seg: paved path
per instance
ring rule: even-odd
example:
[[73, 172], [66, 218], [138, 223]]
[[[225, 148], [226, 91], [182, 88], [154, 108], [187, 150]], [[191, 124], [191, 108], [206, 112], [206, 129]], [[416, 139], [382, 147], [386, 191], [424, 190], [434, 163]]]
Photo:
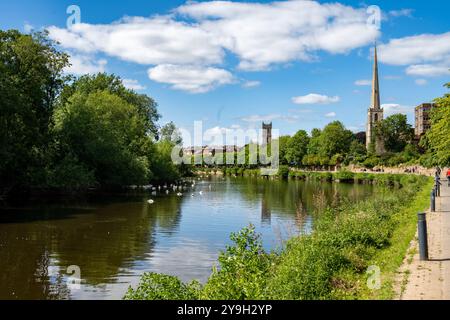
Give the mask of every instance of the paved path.
[[442, 177], [441, 197], [436, 198], [436, 213], [427, 212], [428, 241], [429, 245], [429, 255], [430, 261], [420, 261], [418, 251], [417, 240], [411, 245], [415, 248], [412, 260], [404, 264], [400, 271], [404, 273], [407, 277], [407, 282], [404, 286], [404, 290], [400, 297], [403, 300], [450, 300], [450, 188], [447, 183], [447, 179]]

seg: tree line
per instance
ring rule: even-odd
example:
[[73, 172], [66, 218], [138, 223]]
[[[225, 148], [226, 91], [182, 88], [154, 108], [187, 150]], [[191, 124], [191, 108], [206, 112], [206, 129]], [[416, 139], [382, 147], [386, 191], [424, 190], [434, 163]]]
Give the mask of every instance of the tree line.
[[64, 69], [69, 66], [69, 55], [57, 50], [57, 43], [50, 40], [45, 32], [26, 35], [14, 30], [0, 32], [0, 189], [2, 193], [18, 191], [22, 192], [34, 189], [51, 189], [73, 191], [95, 188], [117, 188], [127, 185], [144, 185], [152, 181], [170, 182], [180, 178], [181, 171], [171, 162], [171, 150], [176, 141], [172, 141], [171, 135], [176, 129], [172, 122], [160, 129], [157, 122], [160, 118], [155, 100], [126, 88], [119, 77], [102, 73], [95, 75], [88, 75], [76, 78], [65, 73]]

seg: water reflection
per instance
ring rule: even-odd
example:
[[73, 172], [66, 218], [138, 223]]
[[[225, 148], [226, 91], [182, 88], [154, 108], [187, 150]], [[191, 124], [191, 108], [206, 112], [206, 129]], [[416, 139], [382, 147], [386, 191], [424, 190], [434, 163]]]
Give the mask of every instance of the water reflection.
[[[147, 204], [148, 196], [137, 196], [89, 199], [73, 203], [18, 206], [7, 207], [0, 209], [0, 299], [120, 299], [129, 285], [136, 285], [141, 274], [147, 271], [162, 272], [179, 276], [186, 281], [194, 279], [206, 281], [219, 252], [229, 241], [229, 235], [252, 222], [263, 237], [264, 245], [268, 250], [279, 246], [281, 240], [301, 232], [309, 232], [313, 222], [310, 213], [315, 206], [321, 205], [318, 199], [328, 205], [340, 197], [349, 197], [356, 200], [371, 195], [374, 187], [337, 184], [325, 184], [296, 181], [287, 182], [232, 178], [228, 179], [212, 178], [197, 183], [194, 189], [188, 191], [184, 197], [178, 197], [174, 194], [152, 197], [156, 202], [152, 205]], [[67, 266], [78, 265], [81, 270], [81, 286], [78, 291], [67, 285]]]

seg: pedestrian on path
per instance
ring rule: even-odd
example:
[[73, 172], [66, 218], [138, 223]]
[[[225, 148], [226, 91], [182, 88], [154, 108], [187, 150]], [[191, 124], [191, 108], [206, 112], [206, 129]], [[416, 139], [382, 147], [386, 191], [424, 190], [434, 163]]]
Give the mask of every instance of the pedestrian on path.
[[450, 167], [447, 171], [446, 176], [447, 174], [448, 183], [449, 188], [450, 186]]

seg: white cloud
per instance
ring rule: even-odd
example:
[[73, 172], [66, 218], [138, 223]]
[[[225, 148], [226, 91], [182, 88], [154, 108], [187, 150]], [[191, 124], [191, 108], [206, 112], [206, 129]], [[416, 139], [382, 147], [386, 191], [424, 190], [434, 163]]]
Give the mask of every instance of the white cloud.
[[191, 66], [165, 64], [163, 65], [159, 65], [148, 70], [148, 75], [151, 80], [162, 83], [169, 84], [173, 89], [185, 91], [191, 93], [204, 93], [212, 90], [219, 86], [234, 83], [235, 81], [232, 74], [225, 70], [211, 67]]
[[384, 112], [385, 116], [389, 116], [391, 115], [400, 113], [401, 114], [410, 114], [414, 112], [414, 107], [401, 105], [399, 104], [382, 104], [381, 106], [384, 110]]
[[357, 80], [356, 82], [355, 80], [355, 85], [360, 86], [370, 86], [372, 82], [371, 80]]
[[425, 34], [389, 40], [389, 43], [379, 46], [379, 50], [380, 60], [385, 63], [393, 65], [405, 66], [409, 65], [406, 69], [406, 74], [414, 76], [429, 77], [446, 75], [450, 74], [450, 32], [439, 34]]
[[287, 115], [287, 116], [279, 114], [271, 114], [267, 115], [251, 115], [243, 117], [240, 118], [241, 121], [253, 123], [256, 122], [270, 122], [276, 120], [280, 120], [288, 122], [294, 122], [298, 120], [300, 116], [294, 115]]
[[396, 39], [391, 39], [388, 44], [379, 45], [379, 55], [382, 62], [393, 65], [400, 65], [419, 64], [424, 62], [428, 62], [448, 60], [450, 56], [450, 32], [440, 34], [426, 34]]
[[421, 65], [414, 65], [410, 66], [406, 69], [406, 73], [409, 75], [416, 76], [431, 77], [445, 75], [450, 75], [450, 64], [448, 65], [439, 65], [423, 64]]
[[324, 116], [328, 118], [333, 118], [337, 116], [336, 112], [331, 112], [329, 113], [328, 113]]
[[76, 24], [70, 29], [63, 29], [53, 26], [48, 28], [50, 37], [60, 42], [63, 47], [84, 52], [102, 52], [126, 61], [149, 65], [164, 64], [212, 64], [222, 62], [224, 52], [212, 35], [196, 26], [174, 20], [170, 17], [155, 16], [151, 18], [129, 17], [107, 25]]
[[404, 9], [396, 10], [392, 10], [388, 12], [388, 15], [394, 17], [412, 17], [412, 13], [415, 11], [413, 9], [405, 8]]
[[33, 25], [32, 25], [27, 22], [26, 21], [23, 27], [24, 32], [26, 33], [30, 33], [35, 29]]
[[142, 85], [137, 81], [139, 80], [129, 79], [123, 79], [122, 81], [124, 86], [129, 89], [137, 91], [144, 90], [146, 89], [146, 87]]
[[253, 88], [258, 87], [262, 84], [261, 83], [260, 81], [247, 81], [242, 84], [243, 89], [244, 88]]
[[104, 72], [107, 64], [107, 61], [104, 59], [99, 59], [97, 60], [91, 56], [81, 55], [72, 54], [69, 61], [71, 65], [64, 70], [67, 74], [68, 73], [76, 75], [93, 74], [101, 72]]
[[270, 68], [274, 64], [286, 63], [297, 60], [310, 60], [314, 58], [314, 53], [319, 50], [323, 50], [333, 53], [345, 53], [353, 49], [369, 44], [379, 35], [378, 31], [367, 24], [367, 15], [365, 9], [357, 9], [339, 4], [321, 4], [315, 1], [290, 0], [267, 3], [242, 3], [226, 1], [213, 1], [197, 3], [189, 3], [176, 9], [176, 12], [187, 16], [199, 22], [199, 27], [214, 35], [223, 47], [236, 54], [240, 59], [239, 68], [246, 70], [262, 70]]
[[426, 85], [428, 82], [426, 79], [416, 79], [415, 82], [417, 85], [422, 86]]
[[292, 98], [293, 103], [302, 105], [303, 104], [328, 104], [335, 103], [340, 101], [340, 97], [336, 96], [331, 97], [329, 96], [312, 93], [304, 96], [300, 96]]
[[[184, 70], [203, 67], [214, 68], [224, 64], [226, 52], [237, 56], [239, 63], [238, 68], [245, 70], [266, 70], [275, 65], [289, 63], [295, 61], [309, 61], [317, 59], [317, 52], [324, 51], [334, 54], [345, 53], [368, 44], [378, 37], [380, 32], [367, 24], [367, 14], [364, 8], [355, 8], [337, 3], [321, 4], [315, 1], [291, 0], [268, 3], [246, 3], [225, 1], [189, 2], [175, 9], [168, 15], [155, 15], [147, 18], [141, 17], [127, 17], [110, 24], [77, 24], [68, 29], [51, 26], [47, 28], [52, 39], [59, 41], [62, 47], [80, 54], [91, 55], [101, 53], [124, 60], [152, 67], [151, 74], [158, 81], [172, 84], [172, 88], [195, 92], [205, 92], [217, 86], [198, 84], [194, 77], [186, 78], [181, 83], [173, 78], [179, 78], [178, 68], [167, 67], [173, 65], [182, 65]], [[227, 71], [220, 69], [225, 78], [222, 82], [217, 80], [212, 82], [220, 84], [230, 83], [230, 75]], [[170, 70], [176, 73], [171, 76], [167, 75]]]

